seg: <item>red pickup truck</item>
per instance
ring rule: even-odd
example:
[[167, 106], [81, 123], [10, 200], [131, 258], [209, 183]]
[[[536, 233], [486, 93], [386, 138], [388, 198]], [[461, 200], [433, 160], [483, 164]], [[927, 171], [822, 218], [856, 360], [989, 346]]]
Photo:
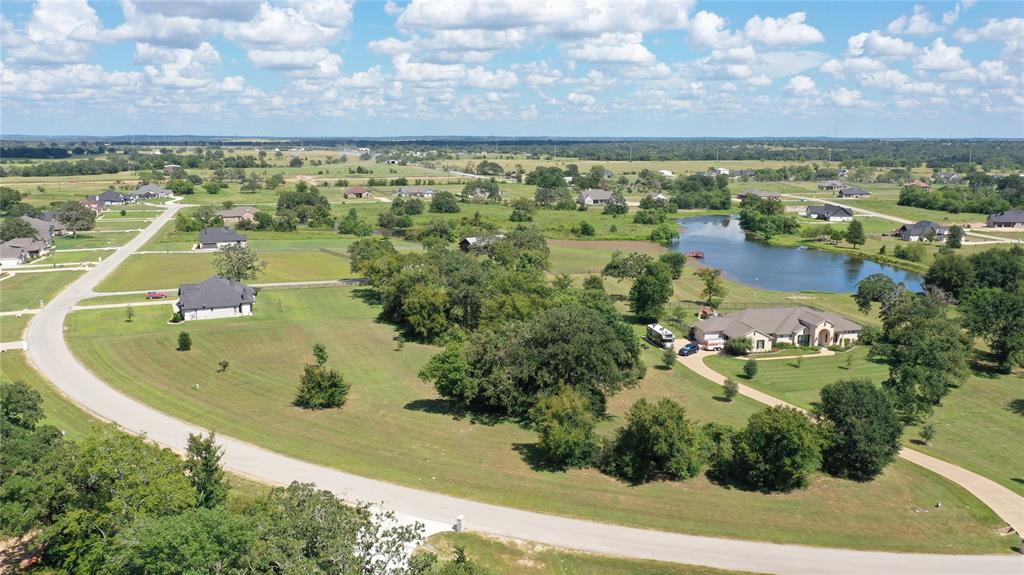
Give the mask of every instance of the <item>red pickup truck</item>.
[[167, 297], [166, 293], [160, 292], [152, 291], [146, 293], [146, 299], [148, 300], [159, 299], [163, 299]]

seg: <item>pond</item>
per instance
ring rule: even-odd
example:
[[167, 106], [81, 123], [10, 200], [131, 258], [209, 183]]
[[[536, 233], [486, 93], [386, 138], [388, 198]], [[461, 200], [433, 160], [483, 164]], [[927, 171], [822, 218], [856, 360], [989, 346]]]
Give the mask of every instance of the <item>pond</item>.
[[856, 293], [856, 284], [866, 276], [876, 273], [883, 273], [897, 282], [903, 282], [909, 290], [920, 291], [923, 277], [918, 274], [868, 260], [800, 247], [773, 246], [757, 240], [748, 238], [739, 225], [738, 218], [730, 216], [702, 216], [677, 220], [683, 228], [673, 249], [680, 252], [701, 251], [705, 254], [703, 264], [721, 269], [727, 277], [744, 284], [768, 290], [785, 291], [815, 291], [849, 293]]

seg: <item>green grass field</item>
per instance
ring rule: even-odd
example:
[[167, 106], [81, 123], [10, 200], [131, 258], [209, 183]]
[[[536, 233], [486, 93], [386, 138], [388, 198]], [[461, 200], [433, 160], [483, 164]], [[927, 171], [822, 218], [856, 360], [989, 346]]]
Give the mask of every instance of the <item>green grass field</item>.
[[[215, 254], [209, 253], [188, 254], [155, 254], [133, 255], [123, 263], [97, 287], [97, 291], [109, 292], [154, 289], [167, 289], [174, 288], [183, 283], [192, 283], [204, 280], [215, 273], [213, 265]], [[317, 251], [293, 252], [270, 252], [260, 251], [260, 255], [267, 263], [267, 268], [253, 283], [338, 279], [352, 277], [348, 257], [333, 255]]]
[[94, 233], [84, 232], [77, 234], [77, 236], [65, 236], [54, 239], [54, 245], [57, 251], [64, 249], [94, 248], [105, 247], [116, 247], [124, 245], [137, 235], [138, 232], [125, 231], [127, 232]]
[[[1024, 461], [1024, 448], [1019, 440], [1024, 426], [1024, 377], [1018, 374], [993, 377], [973, 375], [959, 388], [953, 390], [934, 411], [933, 420], [938, 432], [930, 445], [925, 446], [916, 441], [920, 427], [909, 427], [904, 434], [904, 444], [965, 467], [989, 478], [1024, 496], [1024, 475], [1019, 462]], [[852, 369], [846, 370], [846, 353], [824, 358], [805, 358], [798, 369], [794, 360], [760, 361], [758, 374], [750, 381], [742, 377], [743, 360], [722, 356], [709, 357], [705, 362], [712, 368], [745, 384], [804, 408], [817, 399], [820, 388], [837, 380], [853, 377], [866, 377], [878, 384], [888, 376], [888, 366], [866, 360], [867, 349], [860, 347], [850, 352], [854, 358]]]
[[463, 548], [469, 558], [492, 573], [508, 575], [630, 575], [641, 573], [648, 575], [741, 575], [749, 572], [727, 571], [705, 567], [612, 557], [608, 556], [582, 553], [525, 542], [491, 538], [473, 533], [441, 533], [428, 538], [427, 543], [436, 550], [442, 559], [450, 559], [456, 546]]
[[89, 262], [96, 262], [105, 258], [114, 253], [112, 250], [69, 251], [68, 251], [53, 250], [47, 257], [31, 262], [34, 264], [63, 264]]
[[16, 311], [26, 309], [34, 309], [40, 306], [40, 300], [48, 301], [83, 273], [79, 271], [58, 271], [60, 272], [21, 273], [0, 282], [0, 311]]
[[0, 354], [0, 380], [6, 383], [22, 381], [40, 393], [42, 397], [45, 416], [43, 423], [52, 425], [64, 431], [72, 437], [79, 437], [91, 428], [97, 420], [73, 404], [39, 374], [29, 362], [24, 351], [10, 351]]
[[[455, 415], [415, 373], [436, 349], [408, 342], [400, 352], [394, 346], [395, 329], [376, 320], [378, 309], [365, 303], [361, 289], [334, 288], [263, 292], [257, 299], [255, 317], [168, 325], [163, 311], [139, 307], [134, 323], [123, 322], [123, 309], [86, 311], [69, 315], [68, 340], [78, 356], [98, 375], [116, 387], [168, 413], [287, 454], [356, 473], [429, 490], [545, 512], [682, 532], [812, 545], [934, 552], [1007, 552], [1009, 546], [991, 533], [998, 519], [965, 491], [909, 464], [897, 463], [876, 481], [866, 485], [818, 476], [807, 491], [771, 496], [722, 487], [701, 478], [681, 483], [655, 483], [633, 488], [592, 470], [556, 472], [533, 470], [527, 461], [535, 435], [510, 422], [493, 424]], [[638, 397], [672, 397], [684, 403], [693, 418], [739, 425], [760, 406], [744, 398], [729, 404], [718, 400], [720, 388], [681, 368], [669, 371], [651, 368], [641, 385], [611, 399], [609, 411], [619, 417]], [[323, 342], [331, 354], [330, 364], [339, 368], [354, 387], [343, 409], [311, 413], [291, 406], [298, 376], [315, 342]], [[173, 352], [178, 331], [189, 330], [195, 343], [189, 353]], [[620, 422], [616, 416], [600, 426], [607, 435]], [[656, 365], [660, 354], [648, 350], [645, 362]], [[227, 373], [216, 373], [220, 360], [231, 361]], [[942, 513], [926, 512], [938, 500], [944, 502]]]
[[0, 317], [0, 342], [5, 342], [18, 341], [23, 339], [25, 330], [29, 321], [34, 316], [26, 314], [20, 317], [14, 316], [6, 316]]

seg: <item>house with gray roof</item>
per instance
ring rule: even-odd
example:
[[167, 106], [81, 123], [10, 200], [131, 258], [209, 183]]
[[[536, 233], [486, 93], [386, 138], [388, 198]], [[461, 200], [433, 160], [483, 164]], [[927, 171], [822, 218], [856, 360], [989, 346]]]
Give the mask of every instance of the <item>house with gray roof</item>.
[[703, 344], [710, 342], [735, 338], [747, 338], [752, 341], [752, 352], [768, 352], [780, 343], [796, 345], [826, 347], [833, 345], [845, 346], [856, 342], [864, 326], [837, 314], [799, 306], [773, 308], [751, 308], [724, 315], [710, 317], [693, 325], [693, 338]]
[[460, 240], [459, 245], [461, 251], [468, 252], [471, 250], [484, 248], [497, 241], [504, 239], [506, 237], [503, 233], [490, 236], [475, 236], [465, 237]]
[[35, 229], [37, 238], [46, 243], [47, 246], [52, 245], [52, 241], [54, 237], [61, 236], [66, 233], [65, 227], [62, 223], [55, 219], [49, 221], [47, 220], [36, 218], [26, 215], [22, 215], [21, 220], [27, 223]]
[[0, 244], [0, 267], [12, 267], [42, 256], [49, 252], [51, 248], [51, 244], [39, 239], [33, 238], [14, 238]]
[[939, 241], [944, 240], [949, 231], [948, 227], [939, 224], [931, 221], [924, 220], [911, 224], [905, 224], [895, 231], [895, 235], [905, 241], [919, 241], [933, 239]]
[[854, 215], [852, 210], [845, 207], [833, 205], [822, 205], [820, 206], [808, 206], [805, 212], [806, 216], [831, 222], [848, 222], [853, 221]]
[[206, 228], [201, 231], [198, 244], [196, 249], [218, 249], [232, 245], [242, 246], [243, 247], [247, 245], [247, 237], [239, 234], [233, 230], [225, 226], [226, 227], [216, 227]]
[[580, 192], [577, 198], [577, 203], [582, 206], [603, 205], [610, 203], [613, 193], [607, 190], [589, 188]]
[[172, 196], [173, 194], [171, 190], [155, 184], [147, 184], [139, 187], [130, 194], [136, 198], [163, 198]]
[[89, 199], [107, 205], [125, 205], [134, 202], [134, 198], [112, 189], [108, 189], [102, 193], [94, 196], [90, 196]]
[[763, 200], [781, 200], [781, 195], [779, 192], [760, 190], [762, 189], [748, 189], [737, 194], [735, 197], [741, 201], [748, 197], [757, 197]]
[[408, 198], [415, 198], [432, 199], [435, 192], [431, 186], [401, 186], [397, 194], [399, 197]]
[[253, 315], [255, 292], [253, 287], [218, 276], [213, 276], [201, 282], [194, 284], [184, 284], [179, 287], [177, 307], [185, 321], [249, 316]]
[[990, 215], [987, 220], [986, 227], [1010, 228], [1024, 228], [1024, 210], [1009, 210]]
[[825, 181], [819, 182], [817, 186], [819, 190], [830, 191], [837, 191], [841, 190], [845, 188], [845, 184], [838, 180], [829, 180]]
[[870, 197], [870, 192], [856, 187], [850, 187], [839, 190], [837, 194], [838, 197], [848, 199], [856, 199]]

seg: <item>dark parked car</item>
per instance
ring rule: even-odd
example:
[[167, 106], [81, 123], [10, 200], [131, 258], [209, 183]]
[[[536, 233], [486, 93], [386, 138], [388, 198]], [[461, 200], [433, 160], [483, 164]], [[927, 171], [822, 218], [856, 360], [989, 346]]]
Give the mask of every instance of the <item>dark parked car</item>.
[[678, 354], [681, 356], [688, 356], [693, 354], [699, 351], [699, 345], [696, 343], [688, 343], [680, 348]]

